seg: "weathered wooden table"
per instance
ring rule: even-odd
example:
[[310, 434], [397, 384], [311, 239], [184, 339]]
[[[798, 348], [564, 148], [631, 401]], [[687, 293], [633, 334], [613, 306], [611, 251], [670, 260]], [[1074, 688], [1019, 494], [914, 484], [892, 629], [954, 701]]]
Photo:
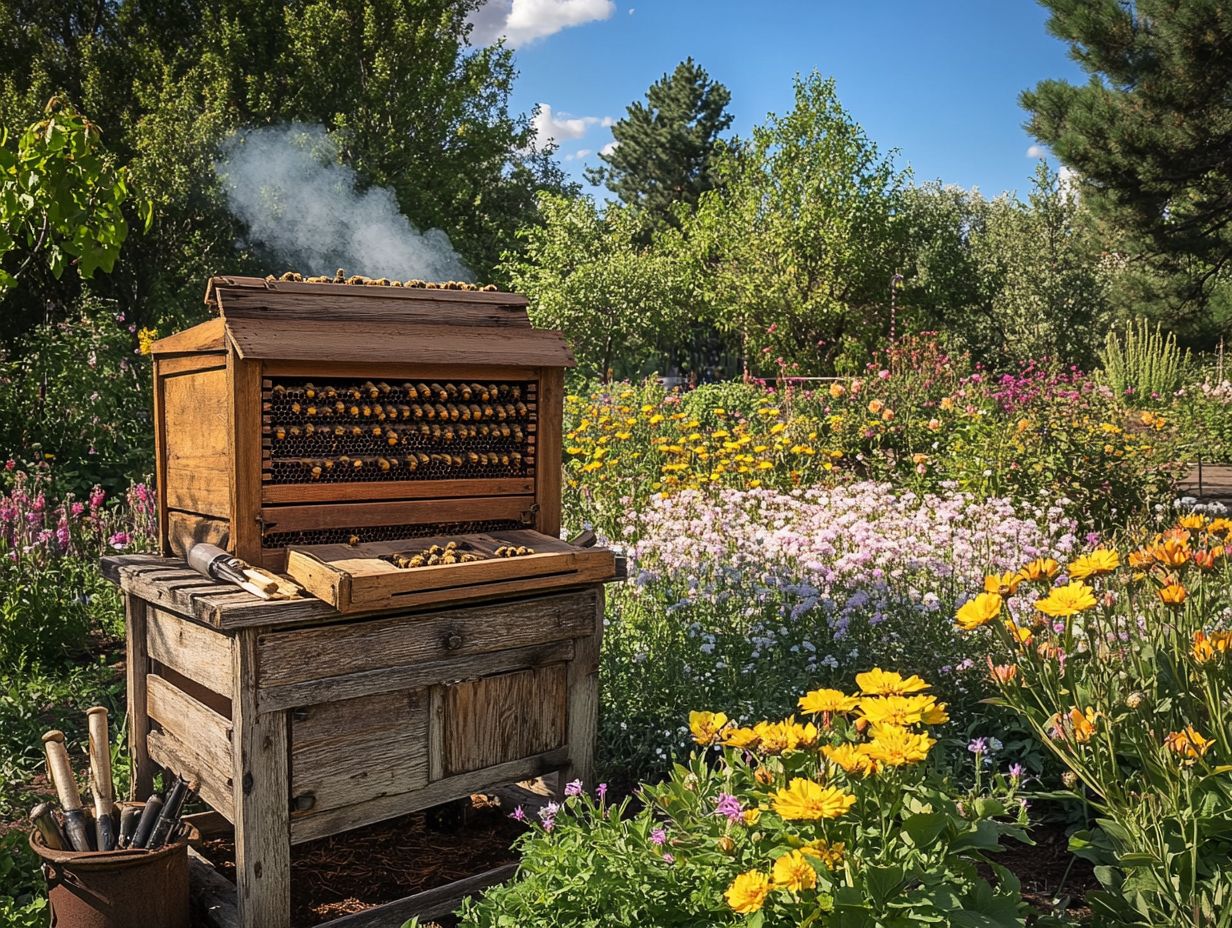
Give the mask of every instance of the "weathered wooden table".
[[[105, 558], [104, 570], [125, 592], [127, 614], [128, 734], [133, 763], [132, 794], [147, 797], [158, 765], [199, 781], [201, 798], [235, 827], [238, 919], [243, 928], [290, 928], [290, 846], [468, 796], [474, 792], [560, 770], [564, 779], [590, 779], [597, 713], [597, 669], [603, 610], [603, 585], [453, 608], [342, 615], [318, 600], [265, 601], [205, 579], [176, 560], [147, 556]], [[398, 909], [399, 920], [415, 914]]]

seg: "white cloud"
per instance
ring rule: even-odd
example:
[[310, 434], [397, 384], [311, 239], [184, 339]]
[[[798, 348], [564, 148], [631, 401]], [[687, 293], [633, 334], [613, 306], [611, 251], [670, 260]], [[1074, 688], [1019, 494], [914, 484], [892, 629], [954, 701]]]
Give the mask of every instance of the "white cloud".
[[1046, 156], [1046, 151], [1043, 146], [1036, 144], [1032, 144], [1026, 151], [1026, 157], [1034, 159], [1042, 158]]
[[552, 142], [559, 143], [566, 140], [582, 138], [590, 128], [597, 125], [608, 126], [613, 124], [612, 117], [575, 116], [565, 113], [555, 113], [549, 103], [540, 103], [532, 122], [538, 147], [542, 147]]
[[614, 140], [601, 147], [599, 153], [606, 156], [612, 154], [618, 146], [619, 142]]
[[470, 18], [473, 28], [470, 40], [473, 45], [487, 45], [504, 36], [510, 47], [519, 47], [567, 28], [594, 21], [608, 19], [615, 10], [614, 0], [488, 0]]

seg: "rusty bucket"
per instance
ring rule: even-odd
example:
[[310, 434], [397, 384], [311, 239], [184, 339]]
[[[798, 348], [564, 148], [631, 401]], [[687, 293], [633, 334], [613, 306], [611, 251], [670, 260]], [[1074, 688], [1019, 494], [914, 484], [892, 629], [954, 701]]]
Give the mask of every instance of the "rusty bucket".
[[30, 837], [30, 847], [40, 859], [47, 884], [52, 928], [189, 928], [189, 893], [187, 840], [182, 838], [155, 851], [127, 850], [104, 852], [83, 852], [52, 850], [46, 847], [36, 830]]

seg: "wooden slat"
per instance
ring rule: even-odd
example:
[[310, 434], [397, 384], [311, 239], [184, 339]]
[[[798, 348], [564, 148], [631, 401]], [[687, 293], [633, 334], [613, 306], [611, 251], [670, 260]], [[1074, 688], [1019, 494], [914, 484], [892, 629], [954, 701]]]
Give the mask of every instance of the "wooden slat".
[[296, 293], [220, 288], [218, 292], [225, 318], [284, 319], [315, 323], [319, 320], [433, 322], [446, 322], [452, 325], [520, 327], [528, 329], [531, 325], [525, 306], [474, 300], [463, 301], [438, 298], [457, 291], [425, 291], [426, 296], [413, 299], [400, 298], [397, 294], [400, 288], [344, 288], [346, 292], [337, 298], [319, 293]]
[[556, 664], [529, 670], [489, 676], [445, 687], [444, 702], [444, 775], [449, 776], [478, 770], [557, 748], [564, 744], [567, 712], [565, 664]]
[[265, 688], [306, 682], [322, 676], [321, 657], [328, 654], [328, 670], [337, 676], [416, 665], [422, 662], [452, 660], [474, 655], [556, 642], [592, 632], [596, 593], [592, 590], [568, 594], [440, 611], [417, 616], [402, 616], [259, 635], [260, 687]]
[[597, 591], [592, 635], [578, 640], [575, 658], [568, 664], [567, 697], [567, 740], [570, 750], [570, 765], [562, 775], [565, 781], [579, 779], [586, 783], [592, 783], [595, 775], [593, 763], [597, 739], [599, 698], [598, 678], [604, 611], [604, 592], [601, 588]]
[[334, 528], [358, 528], [368, 526], [520, 519], [523, 513], [529, 511], [534, 502], [534, 496], [476, 496], [461, 498], [388, 502], [266, 506], [259, 511], [268, 531], [278, 533]]
[[211, 862], [190, 845], [188, 852], [190, 899], [191, 909], [197, 925], [207, 928], [241, 928], [236, 905], [236, 887], [217, 871]]
[[503, 380], [516, 381], [528, 381], [537, 376], [535, 367], [510, 364], [488, 364], [484, 365], [458, 362], [430, 364], [407, 360], [412, 354], [398, 362], [383, 364], [378, 368], [363, 362], [346, 362], [312, 363], [300, 360], [268, 359], [262, 365], [266, 377], [351, 378], [371, 379], [378, 376], [382, 379], [405, 381], [461, 380], [486, 382]]
[[192, 546], [198, 543], [214, 544], [226, 549], [230, 542], [230, 522], [222, 519], [191, 513], [172, 510], [166, 514], [166, 527], [164, 535], [167, 552], [183, 558]]
[[445, 499], [477, 495], [487, 496], [506, 495], [533, 495], [535, 491], [533, 478], [506, 478], [500, 479], [482, 478], [457, 480], [411, 480], [333, 483], [265, 484], [262, 490], [263, 501], [268, 504], [378, 500]]
[[258, 692], [258, 708], [264, 712], [347, 699], [398, 690], [424, 687], [450, 680], [471, 678], [486, 673], [498, 673], [571, 660], [575, 652], [575, 642], [570, 639], [552, 644], [502, 650], [495, 653], [483, 653], [455, 660], [433, 661], [312, 679], [291, 684], [260, 688]]
[[537, 500], [540, 507], [537, 517], [536, 528], [545, 535], [556, 537], [560, 535], [563, 464], [560, 424], [563, 418], [564, 374], [561, 369], [545, 369], [540, 377], [541, 387], [540, 404], [541, 420], [549, 425], [540, 434], [536, 455]]
[[157, 675], [149, 674], [146, 679], [148, 712], [151, 719], [159, 723], [163, 730], [182, 742], [191, 743], [203, 757], [228, 757], [231, 751], [231, 722], [202, 703], [184, 693]]
[[230, 479], [230, 508], [228, 512], [231, 518], [230, 549], [239, 558], [255, 563], [261, 558], [261, 535], [259, 521], [261, 484], [259, 468], [261, 432], [259, 407], [261, 373], [259, 363], [244, 362], [232, 357], [228, 366], [229, 405], [229, 443], [231, 465], [234, 469]]
[[464, 899], [512, 878], [517, 873], [518, 864], [511, 863], [382, 905], [320, 924], [316, 928], [398, 928], [412, 917], [418, 917], [421, 921], [443, 917], [455, 911]]
[[164, 609], [152, 608], [147, 613], [147, 633], [148, 651], [151, 657], [230, 700], [232, 694], [231, 661], [231, 643], [228, 637], [217, 631], [189, 621]]
[[[227, 318], [228, 339], [243, 360], [271, 359], [378, 365], [405, 363], [409, 356], [423, 364], [459, 364], [572, 367], [576, 363], [560, 332], [526, 328], [320, 320], [307, 327], [299, 320]], [[329, 371], [322, 371], [319, 376], [329, 376]]]
[[402, 815], [468, 796], [493, 784], [514, 782], [538, 777], [559, 769], [567, 763], [568, 750], [561, 748], [553, 751], [474, 772], [445, 778], [413, 792], [381, 797], [359, 805], [296, 818], [291, 824], [292, 843], [301, 843]]
[[151, 346], [151, 352], [154, 356], [177, 354], [192, 354], [204, 352], [220, 352], [225, 350], [225, 336], [223, 319], [215, 318], [182, 331], [157, 340]]
[[229, 753], [219, 757], [205, 755], [198, 744], [185, 741], [167, 731], [150, 731], [148, 741], [151, 758], [178, 775], [190, 780], [195, 779], [198, 784], [198, 794], [212, 809], [229, 820], [233, 817], [233, 792], [230, 773], [230, 758]]
[[[423, 688], [330, 702], [294, 711], [291, 715], [291, 783], [292, 817], [315, 814], [368, 801], [383, 795], [408, 792], [425, 786], [428, 781], [428, 693]], [[312, 809], [302, 813], [294, 812], [296, 799], [311, 797]]]

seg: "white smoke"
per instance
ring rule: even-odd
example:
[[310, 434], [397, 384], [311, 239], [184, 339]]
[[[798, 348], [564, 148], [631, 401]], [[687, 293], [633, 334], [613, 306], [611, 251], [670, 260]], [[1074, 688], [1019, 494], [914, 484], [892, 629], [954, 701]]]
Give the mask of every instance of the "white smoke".
[[472, 280], [472, 276], [441, 229], [419, 232], [400, 211], [392, 191], [381, 187], [359, 191], [357, 174], [349, 167], [338, 163], [338, 148], [322, 127], [295, 123], [284, 126], [237, 131], [224, 143], [220, 160], [214, 166], [232, 212], [246, 224], [250, 241], [263, 245], [287, 263], [287, 268], [308, 275], [332, 275], [337, 268], [365, 276], [433, 280]]

